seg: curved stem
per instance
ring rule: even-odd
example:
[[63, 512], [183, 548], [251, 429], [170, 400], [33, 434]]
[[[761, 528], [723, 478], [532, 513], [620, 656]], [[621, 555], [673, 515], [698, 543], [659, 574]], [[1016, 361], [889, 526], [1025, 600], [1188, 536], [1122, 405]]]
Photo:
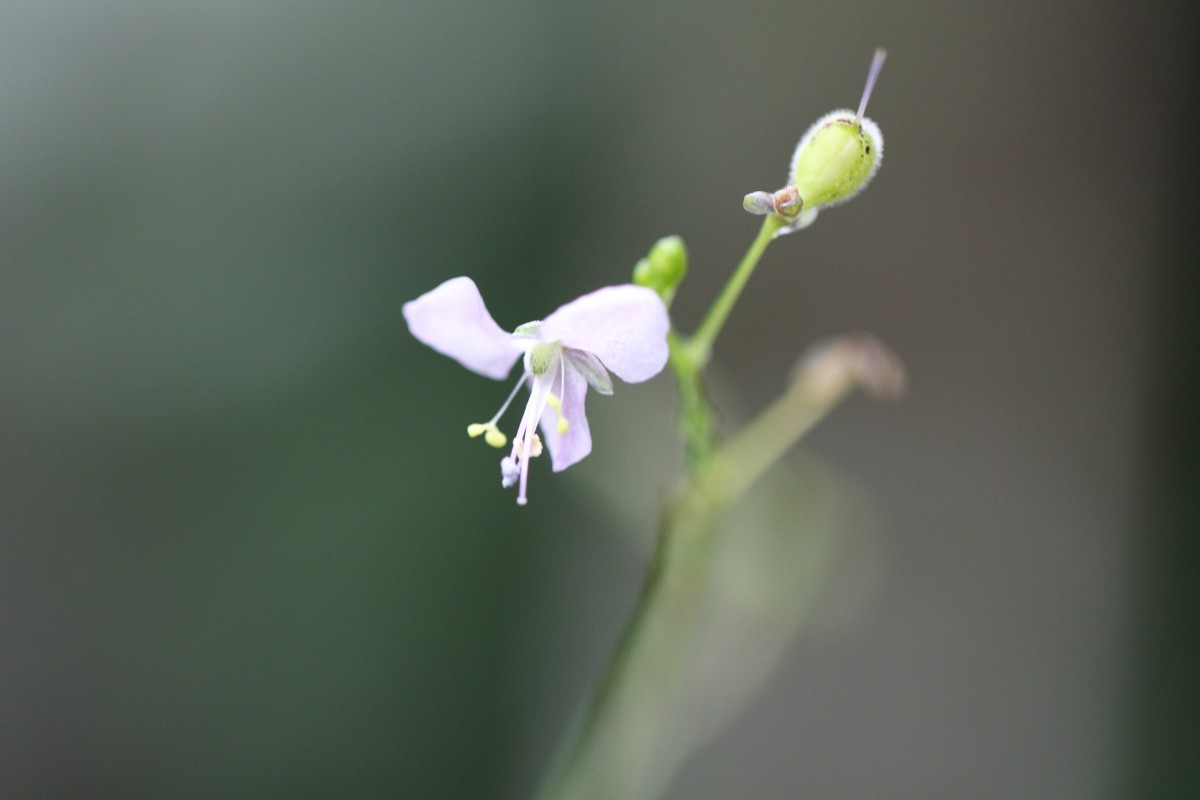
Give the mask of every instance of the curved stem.
[[746, 284], [775, 234], [785, 224], [781, 218], [773, 214], [768, 214], [765, 219], [759, 233], [698, 329], [687, 344], [701, 368], [710, 360], [711, 348]]

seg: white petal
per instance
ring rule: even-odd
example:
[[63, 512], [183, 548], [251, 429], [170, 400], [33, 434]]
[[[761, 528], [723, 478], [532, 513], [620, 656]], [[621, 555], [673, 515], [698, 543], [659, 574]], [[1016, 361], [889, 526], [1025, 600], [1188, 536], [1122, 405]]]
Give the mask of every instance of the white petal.
[[496, 379], [504, 379], [525, 348], [498, 326], [489, 313], [475, 283], [469, 277], [458, 277], [447, 281], [431, 291], [403, 305], [402, 312], [414, 337], [437, 351], [454, 359], [472, 371]]
[[657, 293], [648, 288], [631, 285], [621, 285], [601, 289], [581, 297], [561, 307], [543, 321], [540, 334], [544, 342], [560, 342], [567, 347], [592, 353], [610, 370], [629, 383], [644, 381], [660, 372], [666, 363], [668, 355], [667, 336], [669, 321], [665, 306]]

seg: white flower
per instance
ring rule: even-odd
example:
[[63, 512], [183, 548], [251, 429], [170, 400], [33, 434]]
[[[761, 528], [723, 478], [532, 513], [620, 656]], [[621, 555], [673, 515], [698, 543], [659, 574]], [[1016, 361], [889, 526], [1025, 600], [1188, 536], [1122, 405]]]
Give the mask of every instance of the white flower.
[[603, 288], [566, 304], [541, 321], [526, 323], [510, 334], [501, 329], [488, 312], [473, 280], [458, 276], [403, 306], [403, 313], [413, 336], [473, 371], [498, 380], [505, 378], [522, 355], [525, 368], [519, 382], [492, 420], [467, 427], [471, 437], [482, 435], [491, 446], [504, 447], [508, 441], [496, 424], [522, 386], [529, 383], [530, 396], [516, 432], [510, 454], [501, 460], [502, 484], [506, 488], [519, 483], [518, 504], [525, 505], [529, 460], [542, 453], [542, 439], [536, 434], [539, 424], [555, 471], [562, 471], [591, 452], [591, 437], [583, 405], [588, 385], [605, 395], [613, 393], [609, 370], [628, 383], [645, 381], [660, 372], [667, 362], [669, 321], [662, 299], [651, 289], [627, 284]]

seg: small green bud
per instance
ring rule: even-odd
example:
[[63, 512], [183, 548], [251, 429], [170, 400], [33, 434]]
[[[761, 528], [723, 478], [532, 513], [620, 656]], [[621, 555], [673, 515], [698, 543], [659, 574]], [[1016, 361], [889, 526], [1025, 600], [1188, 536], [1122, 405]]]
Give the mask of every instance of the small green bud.
[[633, 284], [650, 288], [658, 292], [665, 302], [669, 303], [687, 271], [687, 253], [683, 240], [677, 236], [668, 236], [657, 241], [646, 258], [640, 259], [633, 270]]

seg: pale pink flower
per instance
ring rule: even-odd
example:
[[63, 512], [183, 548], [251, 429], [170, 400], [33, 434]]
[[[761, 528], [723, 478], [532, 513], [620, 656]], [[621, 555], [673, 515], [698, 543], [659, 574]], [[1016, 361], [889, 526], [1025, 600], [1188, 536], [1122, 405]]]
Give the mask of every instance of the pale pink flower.
[[529, 460], [541, 453], [543, 437], [555, 472], [566, 469], [591, 453], [591, 437], [583, 405], [588, 385], [605, 395], [613, 393], [609, 370], [628, 383], [644, 382], [662, 370], [668, 358], [668, 316], [660, 296], [651, 289], [628, 284], [603, 288], [565, 304], [543, 320], [523, 324], [510, 334], [501, 329], [490, 315], [474, 282], [465, 276], [451, 279], [402, 307], [411, 333], [422, 342], [473, 371], [497, 380], [505, 378], [523, 355], [524, 372], [510, 395], [492, 420], [467, 427], [471, 437], [483, 435], [488, 443], [502, 449], [508, 441], [496, 424], [522, 386], [528, 383], [531, 393], [508, 455], [501, 460], [502, 484], [506, 489], [519, 482], [518, 504], [525, 505]]

